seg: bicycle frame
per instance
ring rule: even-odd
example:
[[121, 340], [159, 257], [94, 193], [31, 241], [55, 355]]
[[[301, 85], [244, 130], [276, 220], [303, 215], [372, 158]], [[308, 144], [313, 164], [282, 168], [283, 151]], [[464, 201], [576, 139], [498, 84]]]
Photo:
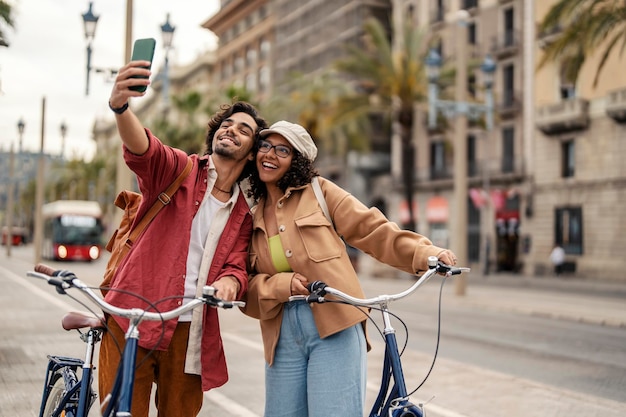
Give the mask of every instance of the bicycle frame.
[[[139, 338], [138, 326], [144, 320], [159, 321], [163, 322], [177, 318], [181, 315], [201, 305], [224, 308], [243, 307], [246, 303], [238, 301], [226, 301], [215, 297], [215, 287], [203, 286], [202, 295], [172, 310], [164, 312], [157, 312], [138, 309], [125, 309], [114, 306], [106, 302], [72, 273], [68, 271], [57, 271], [42, 264], [35, 266], [35, 272], [27, 272], [28, 276], [44, 279], [51, 285], [55, 286], [59, 294], [66, 294], [67, 289], [76, 288], [107, 313], [129, 319], [129, 327], [125, 337], [125, 344], [112, 391], [107, 397], [106, 410], [102, 413], [103, 417], [116, 416], [130, 416]], [[50, 355], [40, 410], [40, 417], [48, 417], [47, 408], [53, 417], [59, 417], [63, 411], [63, 417], [87, 417], [88, 411], [96, 396], [91, 387], [93, 366], [92, 365], [95, 343], [100, 340], [101, 329], [99, 320], [91, 317], [90, 321], [84, 320], [74, 327], [63, 327], [68, 330], [86, 327], [91, 327], [87, 333], [80, 336], [88, 345], [85, 360]], [[59, 377], [54, 376], [62, 370], [64, 393], [52, 406], [53, 410], [48, 409], [50, 395]], [[79, 385], [76, 371], [80, 365], [83, 369]]]
[[[87, 345], [85, 360], [62, 356], [48, 355], [49, 360], [46, 373], [39, 416], [43, 417], [49, 397], [56, 381], [55, 374], [60, 373], [59, 378], [63, 378], [66, 391], [53, 412], [52, 417], [60, 416], [63, 410], [67, 417], [82, 417], [87, 416], [88, 412], [96, 397], [95, 393], [91, 388], [93, 377], [93, 361], [95, 344], [100, 340], [102, 330], [97, 328], [90, 328], [86, 334], [81, 334], [81, 338]], [[82, 368], [80, 381], [78, 377], [77, 372], [78, 367]]]
[[[395, 329], [392, 327], [389, 310], [389, 303], [408, 296], [437, 273], [449, 276], [469, 272], [469, 268], [458, 268], [440, 263], [436, 257], [432, 256], [428, 258], [429, 269], [409, 288], [400, 293], [392, 295], [381, 295], [373, 298], [363, 299], [353, 297], [334, 288], [329, 287], [319, 280], [309, 284], [308, 288], [311, 294], [307, 296], [292, 296], [289, 300], [305, 300], [310, 303], [341, 302], [359, 307], [377, 307], [382, 313], [384, 328], [383, 333], [385, 341], [385, 352], [380, 390], [368, 417], [424, 417], [423, 405], [412, 404], [409, 400], [401, 362], [400, 353], [398, 348]], [[393, 379], [393, 385], [390, 390], [391, 380]]]
[[[382, 307], [382, 312], [384, 327], [383, 333], [385, 338], [385, 352], [380, 390], [370, 412], [369, 417], [398, 416], [408, 416], [423, 417], [424, 414], [421, 406], [417, 406], [409, 402], [407, 392], [406, 385], [402, 368], [395, 330], [392, 326], [389, 313], [388, 307], [385, 303]], [[392, 377], [394, 382], [393, 388], [389, 392], [389, 388]]]
[[120, 366], [114, 384], [106, 409], [103, 413], [104, 417], [112, 415], [113, 412], [128, 412], [130, 414], [134, 384], [134, 372], [136, 364], [139, 336], [138, 328], [139, 318], [131, 320], [128, 331], [126, 334], [124, 349], [121, 358]]

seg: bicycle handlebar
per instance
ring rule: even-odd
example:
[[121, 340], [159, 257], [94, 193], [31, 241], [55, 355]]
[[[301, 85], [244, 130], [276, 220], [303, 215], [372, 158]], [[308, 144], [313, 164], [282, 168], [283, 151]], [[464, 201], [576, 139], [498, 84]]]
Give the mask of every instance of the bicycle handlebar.
[[152, 312], [137, 308], [125, 309], [110, 304], [103, 299], [84, 283], [76, 277], [76, 275], [70, 271], [64, 270], [56, 270], [44, 264], [37, 264], [33, 271], [26, 272], [28, 276], [46, 280], [51, 285], [55, 286], [57, 291], [61, 294], [65, 294], [65, 290], [72, 288], [76, 288], [82, 292], [105, 312], [114, 315], [130, 319], [136, 319], [154, 321], [165, 321], [174, 319], [187, 312], [203, 304], [226, 309], [236, 307], [245, 307], [245, 302], [239, 301], [226, 301], [215, 297], [216, 288], [209, 286], [204, 286], [202, 292], [202, 297], [195, 298], [186, 304], [169, 311], [161, 312]]
[[436, 257], [432, 256], [428, 258], [429, 269], [423, 274], [419, 278], [411, 287], [404, 291], [396, 294], [388, 295], [380, 295], [376, 297], [365, 299], [357, 298], [349, 295], [337, 289], [330, 287], [322, 281], [315, 281], [307, 285], [307, 289], [310, 291], [310, 295], [297, 295], [289, 297], [289, 301], [304, 300], [310, 303], [314, 302], [320, 303], [331, 301], [325, 298], [325, 294], [330, 294], [348, 303], [356, 306], [367, 307], [377, 306], [406, 297], [411, 294], [420, 286], [429, 280], [434, 274], [441, 274], [447, 277], [469, 272], [471, 268], [459, 267], [455, 267], [441, 263]]

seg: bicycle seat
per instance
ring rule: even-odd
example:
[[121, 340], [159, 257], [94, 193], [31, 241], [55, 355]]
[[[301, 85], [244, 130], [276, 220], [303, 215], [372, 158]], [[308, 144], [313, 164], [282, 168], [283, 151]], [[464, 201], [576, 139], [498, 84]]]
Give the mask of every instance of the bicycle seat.
[[104, 317], [97, 317], [87, 313], [79, 312], [68, 312], [62, 319], [62, 327], [66, 330], [71, 330], [84, 328], [88, 327], [96, 329], [98, 328], [103, 329], [105, 328], [104, 321]]

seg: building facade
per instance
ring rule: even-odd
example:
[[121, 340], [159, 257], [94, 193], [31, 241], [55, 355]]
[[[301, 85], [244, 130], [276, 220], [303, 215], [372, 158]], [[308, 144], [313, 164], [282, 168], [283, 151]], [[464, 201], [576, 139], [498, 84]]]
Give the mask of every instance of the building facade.
[[[595, 86], [594, 82], [602, 50], [588, 57], [575, 84], [566, 79], [563, 69], [567, 62], [551, 62], [536, 72], [534, 90], [536, 101], [533, 174], [528, 185], [531, 199], [527, 208], [528, 229], [524, 229], [525, 238], [529, 240], [524, 258], [528, 274], [543, 274], [550, 266], [547, 258], [555, 243], [565, 248], [567, 269], [590, 279], [625, 280], [621, 272], [626, 265], [622, 252], [626, 247], [625, 225], [626, 181], [626, 169], [621, 159], [626, 156], [626, 56], [620, 55], [618, 47], [608, 58]], [[542, 55], [542, 47], [549, 43], [560, 32], [536, 33], [535, 51], [538, 57]], [[555, 1], [535, 2], [537, 22], [541, 19]]]
[[[452, 221], [467, 221], [468, 264], [478, 272], [508, 271], [532, 275], [550, 274], [549, 253], [556, 243], [563, 245], [567, 254], [567, 270], [588, 278], [623, 279], [616, 272], [625, 265], [619, 253], [626, 245], [621, 203], [626, 201], [626, 169], [620, 161], [626, 150], [623, 139], [626, 134], [626, 77], [622, 74], [626, 59], [614, 53], [608, 60], [597, 85], [592, 85], [599, 57], [590, 56], [575, 86], [562, 79], [562, 63], [551, 63], [538, 70], [537, 63], [553, 34], [537, 33], [536, 27], [556, 0], [404, 0], [382, 1], [348, 0], [335, 1], [309, 0], [223, 0], [219, 11], [202, 25], [220, 38], [211, 62], [201, 66], [196, 78], [181, 78], [180, 88], [212, 86], [221, 91], [230, 86], [244, 87], [262, 101], [280, 89], [292, 72], [315, 75], [341, 56], [344, 45], [359, 41], [364, 21], [374, 16], [398, 28], [405, 18], [427, 31], [445, 62], [454, 67], [460, 48], [464, 48], [469, 62], [466, 87], [468, 101], [480, 103], [485, 99], [482, 74], [476, 65], [488, 54], [497, 63], [493, 81], [495, 126], [487, 131], [483, 119], [469, 120], [467, 135], [467, 213], [458, 210], [454, 194], [454, 132], [452, 119], [435, 129], [427, 128], [427, 103], [416, 103], [413, 138], [415, 151], [414, 197], [418, 231], [442, 246], [453, 247]], [[400, 223], [408, 211], [402, 193], [400, 142], [391, 132], [387, 132], [388, 147], [381, 147], [386, 155], [350, 154], [344, 167], [352, 181], [340, 182], [365, 202], [382, 208], [391, 219]], [[137, 109], [145, 120], [162, 115], [157, 94]], [[93, 130], [103, 145], [117, 133], [111, 120]], [[459, 10], [468, 11], [464, 26], [459, 24]]]

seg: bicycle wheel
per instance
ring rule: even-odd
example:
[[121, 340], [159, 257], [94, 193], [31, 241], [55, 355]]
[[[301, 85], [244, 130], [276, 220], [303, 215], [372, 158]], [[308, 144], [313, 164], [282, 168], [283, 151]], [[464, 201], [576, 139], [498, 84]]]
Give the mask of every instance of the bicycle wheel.
[[[51, 379], [51, 386], [50, 391], [46, 399], [45, 405], [43, 413], [43, 417], [54, 417], [52, 416], [66, 417], [75, 416], [76, 404], [73, 402], [68, 402], [64, 405], [60, 404], [67, 393], [76, 383], [77, 379], [74, 372], [66, 369], [65, 371], [66, 375], [69, 374], [69, 378], [64, 378], [63, 369], [62, 369], [55, 372]], [[62, 410], [55, 414], [55, 413], [61, 406]]]

